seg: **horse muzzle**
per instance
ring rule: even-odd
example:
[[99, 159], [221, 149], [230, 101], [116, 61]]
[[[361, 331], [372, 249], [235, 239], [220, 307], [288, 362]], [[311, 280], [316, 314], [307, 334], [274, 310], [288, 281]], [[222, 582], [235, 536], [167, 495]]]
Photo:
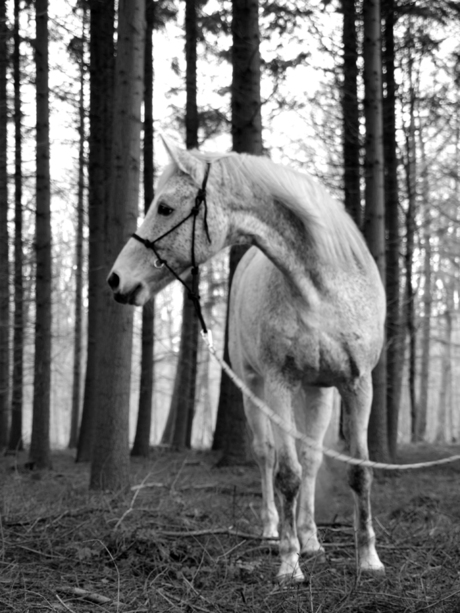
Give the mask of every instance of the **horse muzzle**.
[[148, 291], [142, 282], [133, 283], [130, 287], [125, 284], [123, 288], [120, 277], [115, 271], [112, 271], [108, 277], [107, 281], [113, 292], [114, 299], [121, 304], [129, 304], [138, 306], [142, 306], [148, 299]]

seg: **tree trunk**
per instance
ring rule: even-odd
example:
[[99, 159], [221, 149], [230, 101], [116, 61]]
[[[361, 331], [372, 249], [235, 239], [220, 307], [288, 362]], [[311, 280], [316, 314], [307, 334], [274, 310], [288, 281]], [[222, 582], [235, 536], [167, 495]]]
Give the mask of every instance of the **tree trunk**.
[[36, 138], [36, 309], [33, 407], [33, 414], [30, 458], [37, 468], [51, 468], [50, 439], [50, 402], [51, 380], [51, 336], [52, 332], [51, 283], [52, 279], [51, 262], [51, 228], [50, 195], [49, 140], [49, 92], [48, 79], [49, 75], [48, 58], [48, 0], [36, 0], [36, 44], [35, 48], [36, 74], [36, 99], [37, 115]]
[[[405, 323], [407, 327], [409, 339], [409, 358], [408, 377], [411, 423], [411, 438], [413, 442], [417, 440], [417, 411], [415, 389], [416, 367], [416, 336], [415, 313], [415, 294], [413, 286], [413, 260], [415, 229], [416, 192], [416, 160], [415, 137], [415, 120], [414, 113], [415, 96], [412, 81], [412, 51], [409, 46], [409, 124], [406, 134], [406, 148], [407, 152], [406, 173], [407, 196], [408, 204], [406, 216], [406, 248], [405, 259], [406, 277], [405, 300]], [[412, 39], [410, 29], [407, 36], [409, 43]]]
[[24, 315], [23, 268], [23, 250], [22, 211], [22, 157], [21, 94], [20, 90], [21, 78], [20, 53], [20, 0], [14, 0], [14, 23], [13, 36], [14, 40], [13, 61], [14, 89], [14, 122], [15, 144], [15, 167], [14, 176], [15, 188], [14, 249], [14, 319], [13, 352], [12, 397], [11, 426], [8, 449], [17, 451], [23, 449], [22, 428], [23, 384]]
[[431, 235], [432, 231], [431, 222], [430, 200], [428, 178], [428, 167], [425, 152], [423, 137], [420, 130], [420, 143], [422, 175], [421, 179], [423, 194], [423, 245], [424, 249], [423, 264], [423, 271], [424, 285], [422, 301], [423, 305], [423, 317], [421, 323], [421, 334], [420, 389], [417, 409], [415, 433], [417, 441], [423, 441], [426, 433], [429, 389], [430, 359], [432, 305], [433, 301], [432, 294], [432, 262]]
[[[219, 466], [243, 465], [248, 463], [250, 456], [249, 432], [247, 427], [241, 391], [237, 388], [225, 372], [222, 372], [221, 384], [216, 426], [214, 436], [212, 450], [223, 450], [223, 455], [219, 462]], [[237, 265], [247, 250], [245, 246], [235, 246], [230, 250], [229, 273], [229, 288], [230, 288]], [[223, 359], [229, 364], [228, 335], [228, 314], [227, 316], [225, 334]]]
[[[107, 205], [104, 230], [105, 260], [108, 269], [125, 243], [136, 227], [139, 186], [140, 146], [140, 112], [143, 95], [143, 82], [145, 39], [145, 0], [120, 0], [118, 12], [118, 40], [116, 62], [116, 78], [114, 103], [113, 144], [111, 163], [111, 197]], [[129, 408], [133, 309], [125, 305], [119, 305], [113, 299], [112, 293], [108, 285], [103, 294], [105, 316], [101, 323], [103, 342], [100, 353], [100, 357], [95, 437], [93, 443], [90, 485], [92, 489], [115, 490], [129, 485]]]
[[80, 89], [79, 112], [79, 148], [78, 171], [77, 218], [76, 245], [75, 272], [75, 311], [74, 334], [74, 354], [72, 391], [71, 422], [68, 448], [76, 448], [78, 441], [78, 430], [81, 393], [81, 370], [82, 336], [83, 278], [83, 239], [84, 217], [84, 175], [85, 157], [84, 153], [85, 143], [85, 100], [84, 96], [85, 80], [85, 55], [87, 10], [83, 7], [82, 26], [82, 43], [80, 63]]
[[[193, 303], [188, 297], [188, 292], [184, 288], [183, 297], [182, 322], [181, 339], [175, 381], [168, 419], [161, 443], [170, 444], [178, 448], [191, 447], [191, 434], [195, 405], [198, 347], [200, 327]], [[197, 72], [197, 23], [196, 4], [195, 0], [186, 0], [186, 13], [185, 17], [186, 39], [185, 49], [186, 53], [186, 114], [185, 118], [186, 134], [186, 149], [198, 148]], [[199, 287], [199, 277], [194, 281], [191, 273], [185, 281], [189, 287], [195, 282]]]
[[6, 21], [6, 0], [0, 0], [0, 449], [6, 446], [8, 442], [9, 408], [9, 393], [10, 389], [9, 380], [10, 369], [9, 348], [10, 311], [9, 306], [9, 253], [8, 230], [8, 184], [7, 161], [7, 123], [8, 119], [7, 96], [7, 64], [8, 60], [7, 47], [8, 28]]
[[232, 138], [233, 150], [240, 153], [245, 152], [259, 155], [263, 153], [260, 88], [260, 54], [259, 50], [260, 38], [258, 16], [258, 0], [233, 0], [232, 7], [232, 35], [233, 39], [232, 54], [232, 65], [233, 69], [231, 93], [232, 127]]
[[[140, 456], [147, 457], [149, 453], [151, 424], [153, 385], [154, 355], [154, 297], [153, 303], [143, 307], [142, 316], [142, 332], [141, 365], [140, 387], [137, 424], [134, 442], [131, 452], [131, 456]], [[146, 11], [146, 35], [144, 69], [144, 178], [144, 209], [146, 214], [154, 196], [153, 126], [153, 49], [152, 38], [153, 32], [154, 6], [152, 2], [147, 2]]]
[[387, 237], [386, 268], [387, 318], [386, 324], [387, 376], [387, 402], [389, 451], [392, 460], [396, 460], [400, 400], [404, 357], [404, 346], [401, 322], [400, 287], [400, 269], [399, 202], [397, 172], [398, 168], [396, 136], [394, 58], [394, 0], [385, 0], [384, 40], [385, 38], [384, 56], [386, 95], [383, 100], [384, 149], [385, 161], [385, 218]]
[[[233, 0], [232, 29], [233, 44], [232, 49], [232, 61], [233, 71], [231, 93], [233, 151], [261, 155], [263, 151], [260, 86], [260, 57], [259, 46], [260, 40], [258, 16], [258, 0]], [[248, 436], [241, 393], [223, 371], [222, 375], [216, 427], [213, 443], [213, 450], [223, 450], [221, 465], [234, 465], [248, 462]], [[247, 247], [233, 246], [230, 253], [229, 293], [234, 272]], [[227, 316], [224, 353], [224, 358], [228, 363], [228, 313]]]
[[[364, 44], [363, 48], [365, 96], [364, 102], [366, 129], [365, 170], [366, 185], [365, 194], [366, 206], [365, 211], [364, 232], [367, 243], [379, 269], [383, 281], [385, 282], [385, 234], [384, 175], [382, 97], [381, 37], [380, 14], [380, 0], [367, 0], [363, 6], [364, 30]], [[373, 459], [384, 461], [389, 459], [386, 396], [386, 352], [383, 348], [380, 359], [373, 372], [373, 385], [374, 391], [368, 438], [370, 455]]]
[[343, 16], [343, 77], [342, 100], [343, 134], [344, 184], [344, 199], [345, 207], [360, 228], [362, 215], [360, 181], [360, 134], [357, 86], [358, 69], [357, 64], [358, 59], [356, 25], [356, 11], [355, 0], [342, 0]]
[[452, 400], [452, 312], [453, 300], [451, 284], [449, 281], [446, 289], [448, 294], [446, 308], [444, 315], [445, 325], [445, 331], [443, 343], [443, 351], [441, 361], [441, 379], [439, 399], [438, 418], [438, 423], [436, 433], [436, 443], [451, 443], [453, 435], [452, 428], [449, 437], [446, 441], [446, 436], [448, 432], [447, 425], [447, 420], [450, 415], [450, 407]]
[[114, 74], [114, 0], [93, 0], [90, 4], [90, 122], [89, 145], [89, 189], [88, 193], [89, 209], [88, 299], [87, 359], [82, 417], [78, 442], [77, 461], [89, 461], [91, 457], [95, 418], [98, 402], [98, 388], [100, 357], [100, 352], [102, 345], [102, 322], [104, 318], [103, 290], [106, 283], [106, 272], [103, 247], [104, 243], [103, 231], [105, 214], [104, 207], [110, 196], [110, 166], [112, 143]]

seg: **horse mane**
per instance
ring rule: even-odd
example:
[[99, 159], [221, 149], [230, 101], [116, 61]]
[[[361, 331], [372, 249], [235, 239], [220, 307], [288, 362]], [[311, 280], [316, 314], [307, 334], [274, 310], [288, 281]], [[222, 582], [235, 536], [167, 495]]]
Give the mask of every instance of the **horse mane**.
[[310, 241], [314, 244], [320, 256], [331, 264], [342, 266], [356, 265], [356, 261], [363, 266], [368, 259], [369, 252], [361, 232], [341, 202], [336, 199], [317, 181], [310, 175], [275, 163], [266, 157], [244, 155], [243, 162], [245, 169], [253, 181], [266, 186], [270, 194], [294, 213], [303, 223]]
[[309, 243], [315, 247], [320, 258], [335, 266], [345, 267], [358, 265], [365, 267], [369, 257], [369, 252], [361, 232], [341, 202], [336, 199], [319, 183], [310, 175], [273, 162], [268, 157], [234, 153], [204, 153], [194, 150], [189, 152], [197, 159], [208, 162], [221, 162], [230, 184], [235, 183], [240, 186], [246, 183], [255, 184], [270, 197], [286, 207], [302, 221], [307, 234]]

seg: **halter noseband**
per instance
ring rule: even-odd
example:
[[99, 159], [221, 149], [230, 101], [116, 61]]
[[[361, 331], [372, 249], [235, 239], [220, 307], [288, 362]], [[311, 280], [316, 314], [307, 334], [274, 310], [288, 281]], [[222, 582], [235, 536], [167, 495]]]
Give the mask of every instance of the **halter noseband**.
[[[210, 236], [207, 221], [207, 210], [206, 187], [210, 169], [211, 163], [208, 161], [202, 184], [197, 193], [195, 199], [195, 203], [189, 214], [175, 225], [159, 237], [152, 241], [143, 238], [134, 233], [131, 236], [143, 244], [147, 248], [152, 250], [157, 258], [154, 263], [155, 268], [162, 268], [164, 265], [174, 277], [184, 286], [188, 293], [188, 297], [192, 301], [204, 333], [208, 332], [201, 312], [200, 299], [198, 291], [198, 267], [196, 263], [195, 250], [196, 221], [202, 203], [204, 207], [204, 215], [203, 222], [205, 233], [210, 244], [212, 242]], [[192, 287], [190, 288], [180, 277], [168, 263], [165, 259], [161, 257], [156, 248], [155, 244], [170, 234], [186, 222], [190, 218], [192, 218], [192, 228], [191, 257], [192, 267], [191, 271], [192, 277]]]

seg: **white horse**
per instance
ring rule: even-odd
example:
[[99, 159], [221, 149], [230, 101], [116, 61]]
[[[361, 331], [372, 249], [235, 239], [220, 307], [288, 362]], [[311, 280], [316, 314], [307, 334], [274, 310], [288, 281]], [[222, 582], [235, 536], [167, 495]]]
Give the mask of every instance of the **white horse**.
[[[321, 446], [330, 419], [333, 387], [337, 387], [345, 406], [347, 439], [351, 456], [368, 460], [367, 431], [372, 398], [371, 372], [379, 359], [384, 337], [385, 297], [379, 273], [359, 230], [341, 205], [310, 177], [274, 163], [267, 158], [240, 154], [209, 155], [181, 150], [165, 142], [171, 161], [159, 181], [157, 195], [136, 235], [130, 239], [118, 257], [108, 279], [118, 301], [142, 306], [177, 275], [184, 279], [192, 265], [201, 264], [228, 245], [247, 243], [257, 246], [249, 250], [241, 262], [234, 277], [230, 310], [230, 351], [232, 367], [256, 395], [265, 400], [276, 413]], [[281, 565], [278, 574], [279, 581], [305, 579], [299, 564], [300, 554], [308, 556], [323, 554], [314, 519], [315, 478], [322, 459], [321, 452], [295, 440], [273, 424], [246, 398], [245, 411], [253, 436], [253, 448], [261, 472], [263, 500], [263, 536], [275, 539], [279, 532]], [[361, 571], [384, 572], [376, 550], [370, 503], [371, 470], [361, 465], [349, 468], [349, 484], [354, 494], [357, 541]], [[275, 491], [278, 495], [280, 515], [275, 504]]]

